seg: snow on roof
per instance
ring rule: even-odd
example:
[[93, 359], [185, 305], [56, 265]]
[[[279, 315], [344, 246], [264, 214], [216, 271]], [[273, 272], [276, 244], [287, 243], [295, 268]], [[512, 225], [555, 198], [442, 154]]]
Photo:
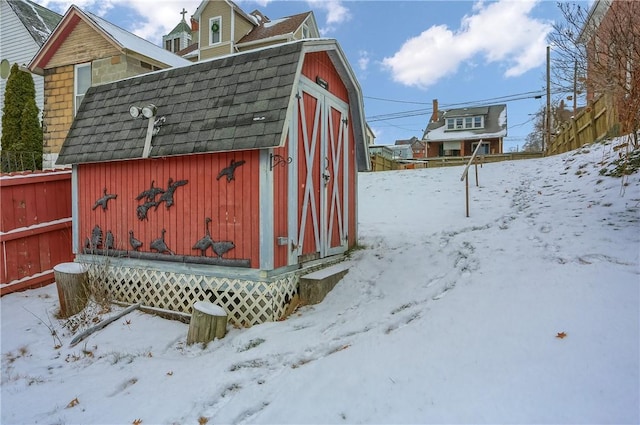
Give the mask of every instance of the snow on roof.
[[183, 66], [192, 64], [193, 63], [146, 40], [115, 25], [87, 11], [81, 11], [99, 27], [109, 35], [116, 42], [125, 49], [141, 54], [145, 56], [159, 61], [173, 67]]
[[7, 2], [31, 36], [38, 45], [42, 46], [60, 21], [62, 16], [48, 9], [28, 0], [17, 0]]
[[[429, 123], [422, 140], [429, 142], [471, 140], [506, 137], [507, 133], [507, 110], [504, 104], [481, 107], [452, 109], [440, 114], [438, 121]], [[446, 124], [446, 118], [470, 116], [476, 116], [481, 115], [485, 117], [485, 126], [481, 129], [455, 130], [448, 130]]]

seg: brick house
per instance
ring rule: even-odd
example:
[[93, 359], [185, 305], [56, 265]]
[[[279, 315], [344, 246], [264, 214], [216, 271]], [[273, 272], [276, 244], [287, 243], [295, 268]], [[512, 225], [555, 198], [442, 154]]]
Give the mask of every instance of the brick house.
[[398, 146], [405, 145], [411, 147], [412, 154], [412, 158], [416, 159], [419, 158], [426, 158], [426, 142], [420, 140], [415, 136], [410, 139], [404, 140], [396, 140], [395, 145]]
[[472, 154], [479, 143], [483, 144], [479, 149], [479, 154], [498, 154], [503, 153], [503, 140], [507, 133], [507, 109], [505, 104], [452, 109], [444, 111], [438, 110], [438, 102], [434, 100], [433, 114], [421, 140], [426, 143], [427, 158], [446, 156], [467, 156]]
[[587, 69], [586, 88], [586, 100], [590, 103], [602, 95], [610, 95], [616, 110], [616, 121], [623, 125], [622, 131], [627, 132], [640, 126], [640, 57], [640, 1], [624, 1], [596, 0], [591, 7], [587, 19], [580, 35], [580, 40], [586, 48]]
[[44, 77], [44, 98], [43, 119], [44, 141], [44, 167], [53, 166], [73, 120], [86, 91], [89, 87], [161, 69], [189, 64], [190, 62], [126, 31], [88, 12], [83, 11], [75, 6], [71, 6], [63, 17], [59, 24], [28, 65], [28, 69], [33, 73]]

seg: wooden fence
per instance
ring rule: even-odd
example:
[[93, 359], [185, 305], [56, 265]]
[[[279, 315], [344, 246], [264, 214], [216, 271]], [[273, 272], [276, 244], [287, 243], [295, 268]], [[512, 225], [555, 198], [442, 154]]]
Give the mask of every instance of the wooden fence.
[[17, 174], [5, 174], [0, 176], [0, 202], [1, 206], [0, 225], [1, 264], [0, 271], [0, 296], [16, 291], [45, 285], [54, 281], [53, 267], [57, 264], [73, 260], [71, 226], [71, 170], [55, 170], [42, 172], [28, 172]]
[[[409, 169], [430, 168], [454, 166], [462, 166], [466, 165], [471, 156], [451, 157], [437, 157], [425, 159], [403, 160], [392, 160], [379, 155], [372, 155], [371, 158], [372, 167], [371, 171], [384, 171]], [[483, 155], [479, 156], [481, 163], [486, 163], [525, 159], [542, 158], [543, 154], [540, 152], [512, 152], [510, 153]]]
[[608, 95], [601, 95], [568, 122], [563, 124], [561, 128], [549, 145], [546, 150], [548, 155], [552, 155], [564, 153], [578, 148], [586, 144], [611, 136], [616, 136], [619, 125], [616, 119], [615, 107], [612, 96]]

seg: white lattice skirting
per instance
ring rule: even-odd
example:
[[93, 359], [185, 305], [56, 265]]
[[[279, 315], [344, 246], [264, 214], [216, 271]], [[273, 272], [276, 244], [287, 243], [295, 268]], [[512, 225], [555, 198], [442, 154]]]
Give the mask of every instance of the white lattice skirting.
[[233, 272], [227, 273], [227, 277], [184, 271], [179, 272], [152, 267], [148, 264], [116, 264], [109, 262], [81, 261], [87, 265], [91, 281], [111, 299], [126, 303], [140, 303], [144, 306], [190, 314], [194, 303], [198, 301], [210, 301], [226, 309], [231, 325], [246, 326], [277, 320], [283, 317], [286, 309], [296, 292], [299, 276], [295, 271], [267, 278], [250, 277], [239, 275], [235, 278]]

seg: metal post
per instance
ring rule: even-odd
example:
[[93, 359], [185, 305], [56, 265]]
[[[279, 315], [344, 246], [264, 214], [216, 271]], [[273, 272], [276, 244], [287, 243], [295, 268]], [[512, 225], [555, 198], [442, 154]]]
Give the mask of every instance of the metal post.
[[466, 215], [467, 219], [470, 215], [469, 212], [469, 180], [468, 173], [465, 178], [465, 182], [466, 200]]
[[478, 159], [476, 156], [475, 165], [475, 171], [476, 183], [476, 187], [480, 186], [479, 185], [478, 172]]

